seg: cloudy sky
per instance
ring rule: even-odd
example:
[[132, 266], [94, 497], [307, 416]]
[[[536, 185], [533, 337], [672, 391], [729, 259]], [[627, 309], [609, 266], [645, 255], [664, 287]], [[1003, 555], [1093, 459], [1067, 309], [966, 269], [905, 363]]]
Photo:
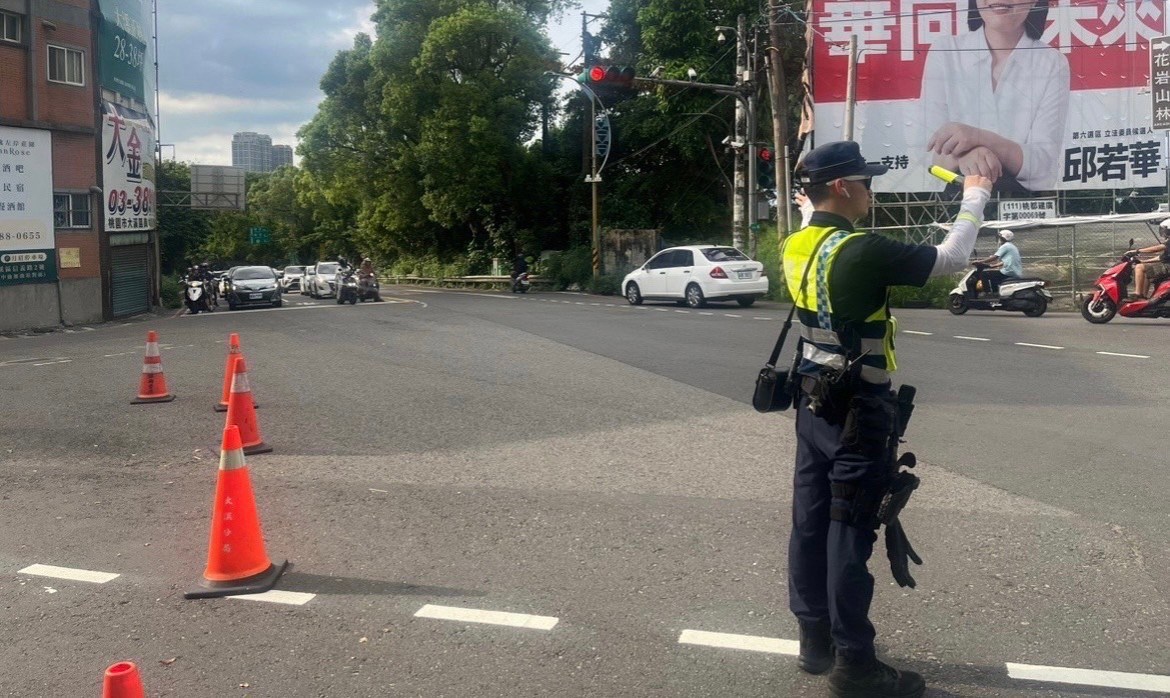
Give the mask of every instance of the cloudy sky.
[[[204, 164], [231, 165], [231, 135], [242, 130], [269, 134], [276, 144], [296, 145], [295, 132], [313, 116], [323, 96], [318, 87], [321, 76], [337, 52], [351, 47], [353, 36], [360, 31], [374, 33], [369, 19], [374, 7], [372, 0], [186, 0], [171, 2], [160, 0], [158, 21], [160, 112], [160, 141], [165, 144], [162, 157]], [[580, 8], [548, 26], [553, 43], [572, 58], [580, 52]], [[608, 0], [584, 0], [581, 5], [592, 14], [604, 10]]]

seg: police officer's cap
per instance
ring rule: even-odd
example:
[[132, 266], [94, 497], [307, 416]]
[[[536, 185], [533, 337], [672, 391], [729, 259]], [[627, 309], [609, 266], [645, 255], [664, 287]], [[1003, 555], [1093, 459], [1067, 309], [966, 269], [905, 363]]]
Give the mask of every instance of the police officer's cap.
[[816, 147], [806, 155], [796, 173], [802, 184], [823, 184], [844, 177], [858, 176], [871, 177], [883, 174], [889, 170], [888, 166], [877, 163], [868, 163], [861, 154], [859, 145], [852, 141], [838, 141]]

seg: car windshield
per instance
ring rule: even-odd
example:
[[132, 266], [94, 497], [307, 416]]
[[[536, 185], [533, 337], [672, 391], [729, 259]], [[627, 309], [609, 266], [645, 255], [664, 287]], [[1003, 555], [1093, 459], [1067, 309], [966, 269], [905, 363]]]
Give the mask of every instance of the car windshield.
[[303, 267], [297, 266], [288, 266], [284, 268], [284, 274], [298, 274], [303, 273]]
[[738, 249], [731, 247], [716, 247], [701, 250], [708, 260], [714, 262], [741, 261], [750, 261], [750, 258]]
[[275, 277], [271, 270], [265, 267], [247, 267], [236, 270], [231, 277], [235, 280], [253, 280], [274, 279]]
[[336, 263], [326, 263], [317, 265], [316, 274], [334, 274], [338, 271], [339, 265]]

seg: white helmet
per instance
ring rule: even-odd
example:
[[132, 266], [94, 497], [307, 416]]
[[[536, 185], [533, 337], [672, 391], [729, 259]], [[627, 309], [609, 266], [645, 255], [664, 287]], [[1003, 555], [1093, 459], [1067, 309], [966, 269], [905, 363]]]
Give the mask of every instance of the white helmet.
[[1013, 231], [1005, 229], [999, 232], [999, 237], [1006, 242], [1010, 242], [1014, 239], [1014, 235]]

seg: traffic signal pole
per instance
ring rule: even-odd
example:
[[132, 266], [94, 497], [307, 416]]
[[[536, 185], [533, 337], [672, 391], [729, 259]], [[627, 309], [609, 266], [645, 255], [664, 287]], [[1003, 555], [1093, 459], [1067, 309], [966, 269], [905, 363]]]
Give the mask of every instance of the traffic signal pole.
[[596, 107], [596, 101], [591, 99], [590, 104], [591, 143], [590, 148], [591, 175], [590, 177], [592, 197], [592, 219], [591, 228], [592, 250], [592, 273], [595, 280], [601, 276], [601, 267], [600, 250], [601, 246], [599, 216], [600, 211], [599, 202], [599, 184], [600, 180], [597, 169], [597, 147], [596, 132], [597, 128]]
[[[751, 170], [751, 157], [746, 152], [745, 144], [749, 142], [747, 123], [748, 111], [742, 101], [737, 100], [735, 107], [735, 133], [733, 146], [734, 160], [734, 190], [732, 246], [739, 249], [743, 248], [748, 217], [748, 210], [746, 188], [752, 179], [750, 173], [745, 177], [745, 169]], [[736, 43], [735, 86], [742, 89], [744, 75], [746, 71], [747, 52], [745, 38], [746, 17], [742, 14], [737, 17], [736, 34]]]

